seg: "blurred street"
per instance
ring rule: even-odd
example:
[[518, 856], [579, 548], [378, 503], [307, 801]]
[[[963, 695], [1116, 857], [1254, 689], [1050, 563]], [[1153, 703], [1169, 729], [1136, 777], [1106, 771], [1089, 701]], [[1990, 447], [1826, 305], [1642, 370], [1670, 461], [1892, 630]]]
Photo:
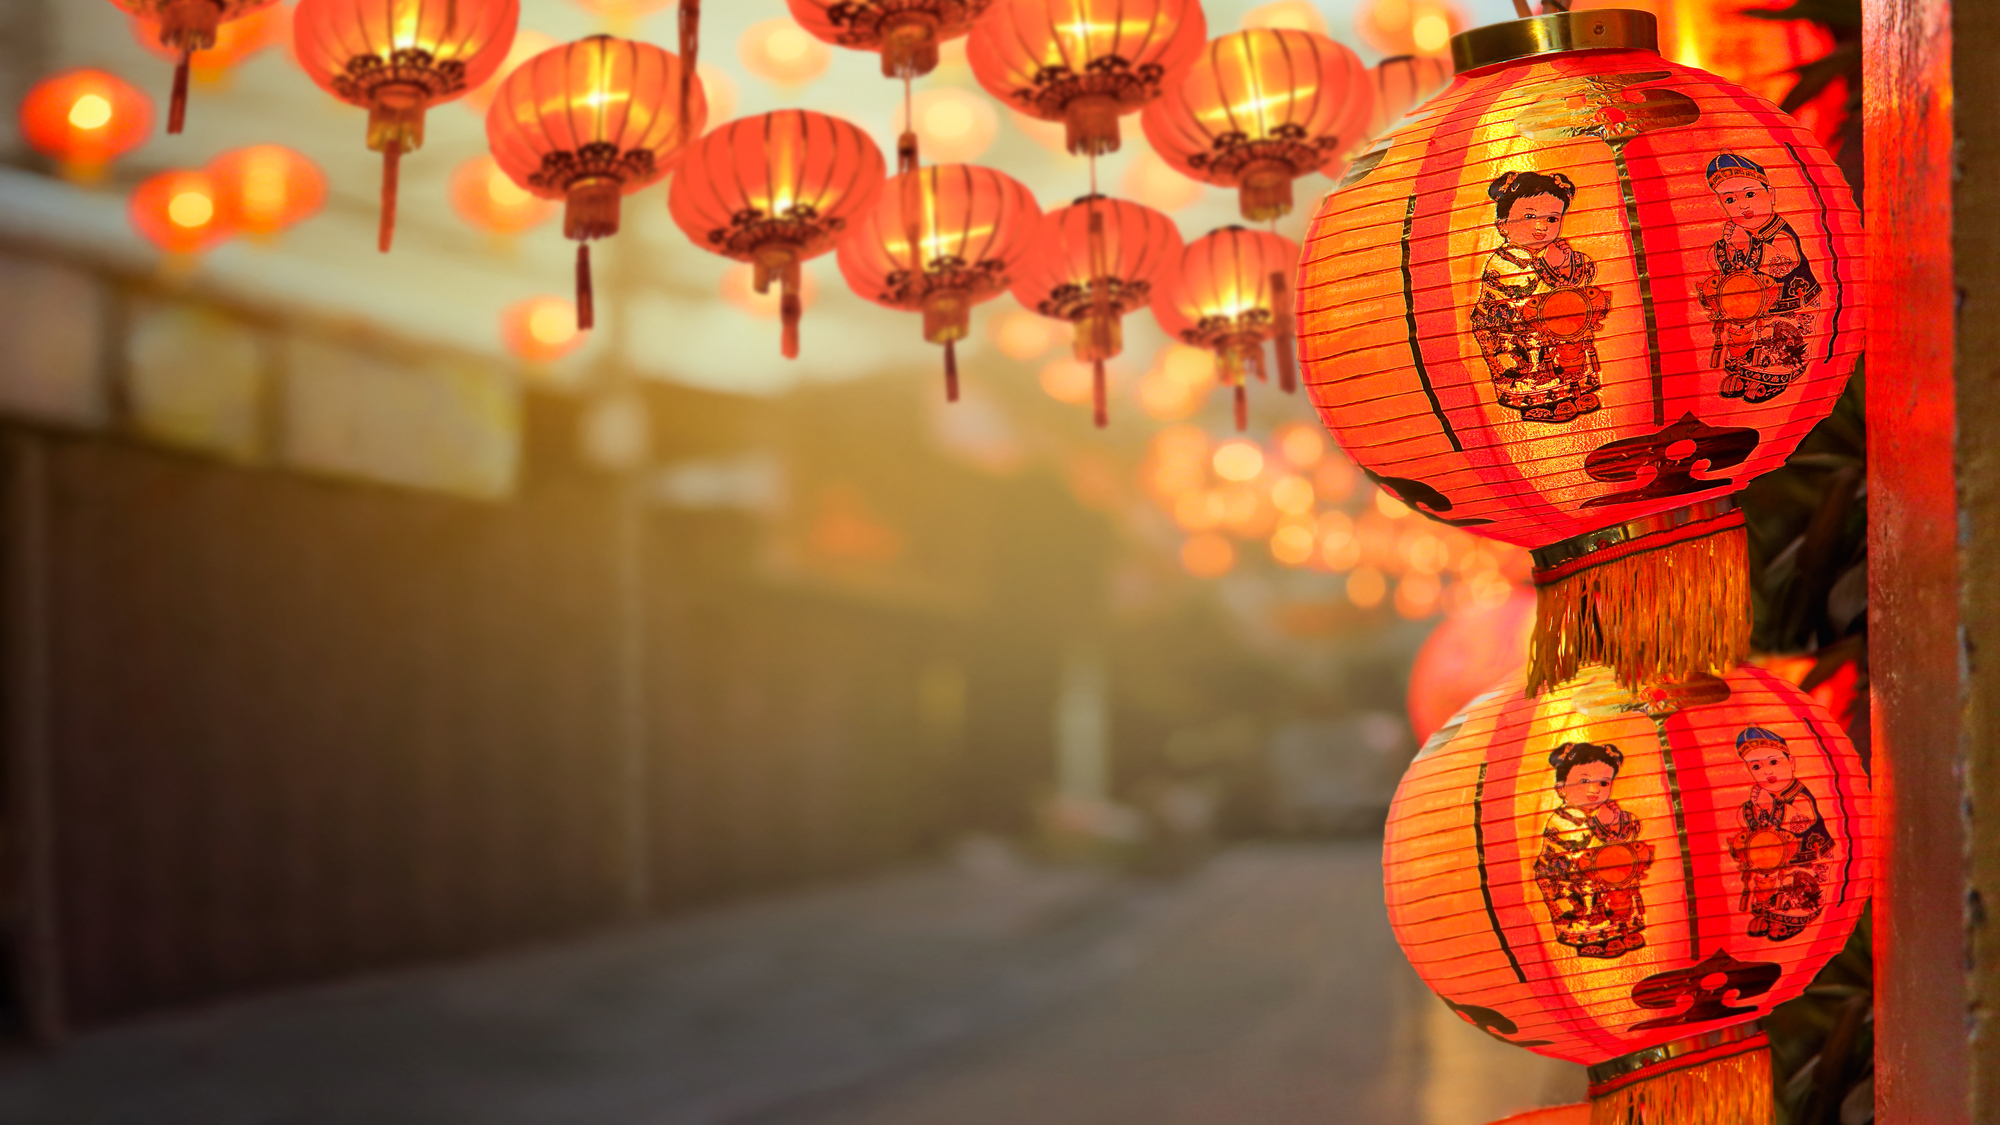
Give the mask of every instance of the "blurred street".
[[1380, 907], [1378, 842], [1238, 846], [1178, 882], [1029, 866], [997, 842], [962, 846], [954, 862], [771, 897], [565, 946], [271, 996], [86, 1034], [51, 1052], [15, 1057], [0, 1076], [0, 1121], [53, 1125], [1210, 1125], [1477, 1125], [1527, 1106], [1581, 1097], [1581, 1072], [1491, 1042], [1452, 1016], [1417, 983], [1395, 948]]

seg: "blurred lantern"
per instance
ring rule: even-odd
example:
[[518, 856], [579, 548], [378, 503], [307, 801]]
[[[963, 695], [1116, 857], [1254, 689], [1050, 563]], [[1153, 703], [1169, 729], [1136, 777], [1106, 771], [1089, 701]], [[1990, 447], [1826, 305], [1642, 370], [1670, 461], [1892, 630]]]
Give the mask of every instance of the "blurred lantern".
[[1520, 29], [1512, 22], [1462, 36], [1457, 83], [1355, 166], [1314, 219], [1300, 282], [1307, 379], [1325, 423], [1381, 485], [1429, 515], [1535, 551], [1541, 607], [1528, 686], [1536, 693], [1590, 664], [1611, 664], [1626, 684], [1731, 667], [1748, 651], [1747, 545], [1732, 494], [1781, 463], [1840, 395], [1859, 354], [1865, 291], [1862, 231], [1851, 195], [1825, 151], [1793, 120], [1736, 86], [1657, 57], [1643, 12], [1539, 16], [1542, 41], [1631, 46], [1510, 57]]
[[985, 153], [998, 134], [999, 118], [990, 101], [972, 91], [953, 87], [941, 87], [915, 94], [907, 109], [899, 107], [896, 114], [896, 127], [899, 133], [915, 133], [927, 158], [939, 163], [962, 163], [974, 160]]
[[488, 145], [497, 163], [517, 185], [542, 198], [565, 201], [564, 236], [577, 242], [576, 302], [579, 327], [594, 327], [593, 291], [588, 243], [619, 231], [622, 195], [634, 193], [666, 176], [705, 122], [706, 106], [700, 83], [693, 84], [686, 118], [677, 110], [683, 64], [677, 56], [645, 43], [597, 35], [544, 52], [511, 73], [502, 84], [487, 118]]
[[1323, 16], [1308, 0], [1275, 0], [1252, 9], [1244, 15], [1241, 24], [1243, 29], [1265, 28], [1303, 31], [1326, 37], [1330, 32]]
[[754, 76], [781, 87], [792, 87], [807, 84], [824, 73], [831, 61], [831, 51], [792, 20], [774, 19], [754, 24], [745, 31], [738, 44], [739, 59]]
[[529, 363], [544, 364], [559, 360], [574, 352], [587, 339], [578, 327], [575, 306], [570, 300], [555, 296], [542, 296], [510, 304], [501, 314], [500, 329], [503, 343], [512, 354]]
[[1408, 55], [1435, 55], [1447, 52], [1451, 37], [1464, 30], [1470, 22], [1465, 10], [1453, 0], [1366, 0], [1356, 16], [1356, 30], [1367, 45], [1385, 56]]
[[22, 101], [19, 119], [23, 137], [37, 151], [59, 162], [66, 176], [80, 182], [95, 182], [110, 161], [144, 144], [152, 125], [152, 103], [145, 93], [116, 75], [100, 70], [80, 69], [62, 72], [37, 82]]
[[135, 187], [129, 199], [128, 214], [134, 228], [163, 251], [173, 255], [191, 255], [205, 252], [224, 242], [235, 232], [220, 202], [219, 191], [207, 171], [175, 170], [150, 176]]
[[1095, 422], [1099, 428], [1107, 424], [1104, 362], [1123, 351], [1122, 317], [1149, 304], [1154, 286], [1176, 266], [1184, 246], [1177, 228], [1165, 215], [1133, 203], [1093, 195], [1042, 216], [1035, 238], [1036, 249], [1017, 272], [1012, 290], [1019, 303], [1045, 316], [1075, 325], [1074, 357], [1091, 365]]
[[1869, 899], [1875, 822], [1866, 774], [1841, 727], [1807, 696], [1761, 668], [1741, 667], [1668, 685], [1620, 689], [1605, 670], [1537, 698], [1524, 695], [1519, 676], [1479, 698], [1430, 738], [1404, 777], [1390, 810], [1384, 848], [1386, 896], [1395, 935], [1421, 976], [1460, 1017], [1494, 1036], [1546, 1055], [1591, 1065], [1592, 1121], [1668, 1125], [1771, 1122], [1773, 1086], [1766, 1041], [1755, 1020], [1805, 989], [1821, 966], [1841, 949]]
[[156, 26], [157, 41], [163, 49], [174, 53], [176, 63], [167, 127], [168, 134], [179, 134], [183, 129], [191, 57], [194, 52], [217, 46], [219, 28], [226, 23], [242, 19], [256, 11], [274, 4], [278, 0], [113, 0], [119, 7]]
[[1397, 125], [1405, 116], [1449, 85], [1453, 77], [1452, 64], [1447, 56], [1414, 56], [1406, 55], [1384, 59], [1369, 70], [1375, 97], [1371, 116], [1361, 138], [1364, 143], [1375, 140]]
[[1425, 740], [1475, 697], [1500, 681], [1519, 676], [1527, 663], [1528, 639], [1534, 622], [1535, 598], [1532, 590], [1520, 587], [1509, 589], [1502, 586], [1503, 601], [1496, 605], [1471, 604], [1452, 611], [1431, 633], [1420, 648], [1411, 666], [1407, 702], [1412, 731], [1420, 742]]
[[876, 205], [838, 245], [838, 264], [852, 291], [884, 307], [923, 313], [925, 340], [944, 346], [947, 400], [957, 401], [958, 389], [955, 344], [968, 334], [971, 307], [1005, 292], [1023, 260], [1032, 252], [1041, 214], [1031, 192], [1011, 177], [984, 167], [957, 164], [926, 167], [889, 178]]
[[908, 80], [930, 73], [938, 65], [940, 44], [966, 35], [974, 21], [992, 0], [826, 0], [786, 0], [796, 22], [817, 39], [837, 46], [879, 53], [883, 76]]
[[315, 215], [325, 203], [327, 188], [325, 175], [313, 161], [291, 148], [268, 143], [224, 152], [207, 167], [219, 196], [219, 203], [234, 227], [254, 237], [270, 237]]
[[1212, 467], [1216, 475], [1224, 480], [1241, 483], [1256, 479], [1264, 470], [1264, 455], [1257, 444], [1247, 440], [1239, 439], [1220, 444], [1212, 455]]
[[688, 149], [669, 193], [669, 208], [677, 224], [698, 247], [754, 265], [754, 289], [762, 295], [776, 280], [781, 287], [782, 352], [788, 359], [798, 356], [801, 263], [831, 250], [852, 220], [874, 206], [885, 177], [884, 159], [866, 133], [842, 119], [804, 110], [787, 110], [736, 120], [717, 129]]
[[518, 20], [518, 0], [300, 0], [294, 17], [295, 55], [311, 79], [338, 98], [369, 110], [368, 147], [384, 155], [378, 249], [389, 251], [395, 224], [398, 173], [402, 154], [422, 147], [426, 107], [451, 100], [484, 83], [507, 56]]
[[1220, 381], [1234, 388], [1236, 427], [1247, 429], [1246, 367], [1265, 379], [1264, 342], [1274, 340], [1281, 387], [1289, 393], [1295, 386], [1295, 342], [1291, 326], [1292, 306], [1288, 288], [1299, 259], [1298, 245], [1278, 235], [1231, 226], [1217, 230], [1187, 245], [1176, 271], [1154, 292], [1152, 308], [1162, 328], [1175, 338], [1215, 354]]
[[968, 44], [968, 59], [980, 84], [1010, 108], [1044, 120], [1065, 122], [1069, 153], [1094, 155], [1117, 151], [1120, 143], [1119, 116], [1137, 111], [1162, 92], [1201, 48], [1207, 31], [1199, 0], [994, 0]]
[[460, 104], [467, 110], [483, 118], [488, 111], [505, 77], [526, 61], [558, 45], [558, 40], [541, 32], [524, 28], [517, 32], [502, 62], [490, 75], [487, 81], [467, 91], [460, 100]]
[[[214, 43], [189, 58], [190, 75], [195, 82], [210, 83], [221, 80], [231, 68], [264, 49], [285, 42], [290, 33], [290, 10], [282, 3], [268, 0], [261, 6], [252, 6], [239, 17], [224, 20], [216, 27]], [[141, 5], [123, 0], [113, 0], [133, 13], [129, 22], [135, 39], [152, 54], [166, 61], [179, 64], [183, 56], [182, 49], [163, 43], [161, 23], [149, 14], [140, 14]], [[144, 7], [157, 8], [156, 4]]]
[[1292, 212], [1293, 180], [1316, 171], [1335, 172], [1342, 159], [1357, 147], [1370, 120], [1375, 92], [1367, 69], [1351, 50], [1327, 37], [1303, 31], [1265, 29], [1235, 32], [1206, 44], [1180, 79], [1143, 110], [1142, 125], [1155, 150], [1183, 174], [1218, 186], [1238, 188], [1242, 217], [1254, 221], [1274, 219]]
[[453, 172], [448, 189], [452, 207], [466, 223], [490, 233], [506, 237], [522, 234], [548, 220], [556, 211], [557, 205], [516, 184], [490, 155], [482, 155], [464, 161]]

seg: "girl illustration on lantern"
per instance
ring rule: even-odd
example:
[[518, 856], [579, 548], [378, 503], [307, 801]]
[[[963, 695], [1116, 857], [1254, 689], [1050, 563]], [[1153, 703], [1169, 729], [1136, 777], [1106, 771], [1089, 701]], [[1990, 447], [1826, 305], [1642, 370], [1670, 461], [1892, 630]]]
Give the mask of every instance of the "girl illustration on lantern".
[[1715, 272], [1699, 285], [1699, 299], [1711, 318], [1714, 338], [1709, 366], [1723, 370], [1720, 396], [1755, 403], [1775, 397], [1802, 374], [1807, 365], [1807, 342], [1823, 290], [1790, 223], [1775, 213], [1775, 198], [1764, 167], [1736, 153], [1722, 153], [1707, 164], [1707, 182], [1731, 223], [1726, 233], [1712, 245], [1711, 262]]
[[1554, 771], [1556, 792], [1562, 803], [1544, 824], [1542, 849], [1535, 865], [1535, 878], [1551, 914], [1557, 941], [1587, 958], [1614, 959], [1645, 946], [1645, 921], [1641, 882], [1652, 860], [1653, 847], [1639, 838], [1640, 820], [1611, 798], [1613, 785], [1624, 756], [1614, 745], [1571, 741], [1558, 746], [1547, 758]]
[[1736, 749], [1756, 786], [1741, 808], [1743, 828], [1730, 839], [1729, 850], [1739, 867], [1744, 883], [1738, 909], [1752, 914], [1748, 934], [1778, 942], [1793, 938], [1819, 917], [1823, 909], [1823, 863], [1836, 847], [1811, 791], [1796, 778], [1792, 757], [1784, 739], [1768, 729], [1752, 726], [1743, 730], [1736, 738]]
[[1565, 423], [1599, 409], [1600, 363], [1594, 339], [1610, 308], [1609, 294], [1595, 284], [1596, 263], [1560, 236], [1563, 220], [1577, 190], [1568, 176], [1530, 171], [1506, 173], [1491, 182], [1487, 191], [1495, 206], [1495, 225], [1503, 244], [1488, 257], [1482, 274], [1481, 295], [1471, 314], [1471, 330], [1488, 365], [1500, 405], [1518, 411], [1526, 421]]

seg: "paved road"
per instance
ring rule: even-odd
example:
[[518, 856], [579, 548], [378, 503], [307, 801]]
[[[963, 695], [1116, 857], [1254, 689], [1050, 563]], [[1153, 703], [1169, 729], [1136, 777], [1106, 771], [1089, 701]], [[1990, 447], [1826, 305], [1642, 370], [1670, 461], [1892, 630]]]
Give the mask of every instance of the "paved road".
[[749, 904], [539, 952], [295, 993], [99, 1032], [0, 1071], [0, 1123], [30, 1125], [962, 1125], [1477, 1125], [1518, 1108], [1580, 1094], [1580, 1075], [1483, 1038], [1430, 998], [1397, 955], [1382, 914], [1374, 843], [1238, 848], [1177, 883], [1130, 882], [1083, 870], [1045, 870], [992, 861], [916, 871]]

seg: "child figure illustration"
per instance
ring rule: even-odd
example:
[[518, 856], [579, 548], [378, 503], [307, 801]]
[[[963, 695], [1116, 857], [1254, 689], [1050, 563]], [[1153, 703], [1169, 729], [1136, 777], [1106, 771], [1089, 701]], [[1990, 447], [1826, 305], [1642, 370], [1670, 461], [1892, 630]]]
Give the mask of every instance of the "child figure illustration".
[[1819, 917], [1823, 909], [1823, 863], [1836, 848], [1811, 791], [1795, 777], [1793, 759], [1784, 739], [1766, 728], [1748, 727], [1737, 736], [1736, 749], [1756, 787], [1741, 807], [1743, 827], [1728, 844], [1745, 882], [1738, 908], [1752, 914], [1748, 935], [1778, 942], [1796, 936]]
[[1562, 224], [1577, 189], [1567, 175], [1532, 172], [1506, 172], [1488, 186], [1502, 245], [1489, 256], [1482, 275], [1481, 295], [1471, 314], [1471, 331], [1489, 367], [1498, 402], [1530, 421], [1563, 423], [1599, 409], [1600, 365], [1594, 337], [1611, 307], [1608, 294], [1594, 283], [1597, 264], [1561, 236]]
[[1710, 251], [1714, 273], [1699, 285], [1699, 298], [1710, 317], [1715, 338], [1709, 366], [1723, 370], [1720, 395], [1755, 403], [1775, 397], [1802, 374], [1808, 362], [1808, 340], [1823, 290], [1790, 223], [1775, 213], [1775, 199], [1764, 167], [1735, 153], [1722, 153], [1707, 164], [1707, 181], [1731, 225]]
[[1612, 798], [1612, 787], [1624, 757], [1614, 745], [1574, 742], [1559, 745], [1549, 756], [1561, 805], [1550, 815], [1544, 827], [1542, 849], [1535, 866], [1535, 878], [1551, 914], [1557, 941], [1587, 958], [1614, 959], [1645, 946], [1645, 921], [1641, 882], [1652, 860], [1653, 847], [1639, 838], [1641, 822]]

